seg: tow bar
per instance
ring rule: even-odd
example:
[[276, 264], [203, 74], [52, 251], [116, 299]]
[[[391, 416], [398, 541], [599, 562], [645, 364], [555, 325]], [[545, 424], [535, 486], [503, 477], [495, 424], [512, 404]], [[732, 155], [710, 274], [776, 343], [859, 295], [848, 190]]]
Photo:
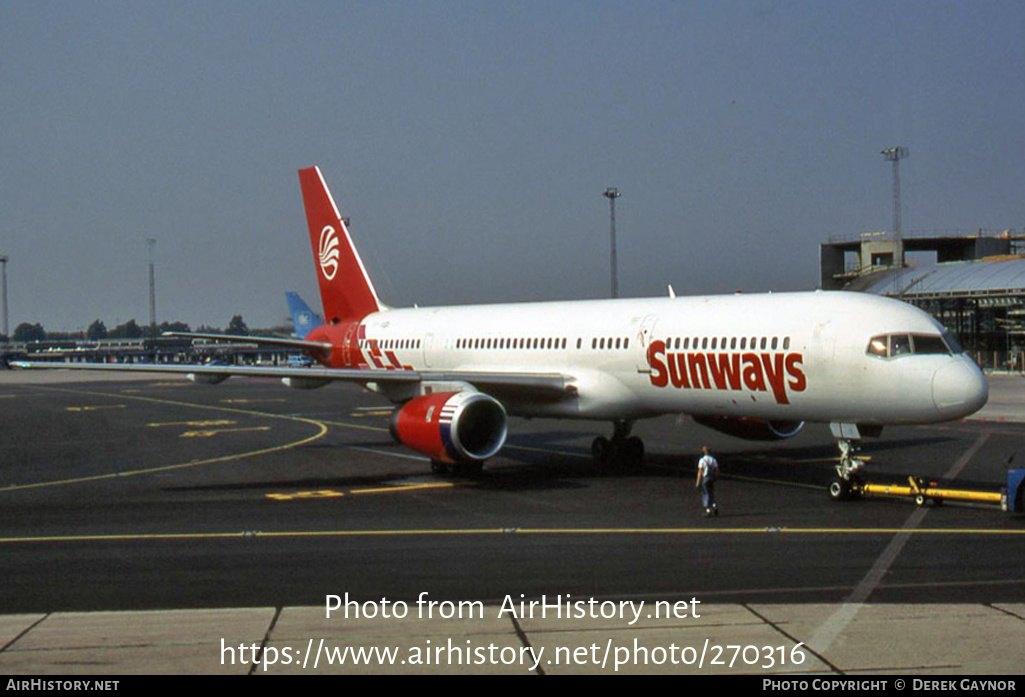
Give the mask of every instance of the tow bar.
[[991, 505], [1009, 513], [1025, 513], [1025, 468], [1008, 469], [1007, 485], [987, 489], [981, 488], [965, 489], [942, 486], [937, 483], [914, 477], [908, 477], [908, 484], [880, 484], [869, 482], [862, 482], [857, 485], [860, 494], [914, 498], [916, 505], [941, 504], [945, 501], [957, 501]]

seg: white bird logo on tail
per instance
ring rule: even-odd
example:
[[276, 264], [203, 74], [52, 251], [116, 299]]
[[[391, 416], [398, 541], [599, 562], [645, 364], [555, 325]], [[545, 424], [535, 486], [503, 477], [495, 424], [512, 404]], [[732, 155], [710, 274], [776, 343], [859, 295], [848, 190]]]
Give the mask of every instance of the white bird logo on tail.
[[335, 229], [329, 225], [323, 228], [319, 242], [319, 262], [322, 272], [327, 280], [332, 280], [337, 272], [339, 263], [338, 259], [340, 255], [339, 246], [339, 241]]

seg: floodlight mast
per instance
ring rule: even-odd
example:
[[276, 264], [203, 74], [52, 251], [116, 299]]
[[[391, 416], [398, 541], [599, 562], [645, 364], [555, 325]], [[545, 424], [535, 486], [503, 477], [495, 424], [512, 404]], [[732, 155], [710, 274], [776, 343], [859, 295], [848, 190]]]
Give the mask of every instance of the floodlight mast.
[[887, 161], [892, 162], [893, 182], [893, 233], [899, 240], [901, 233], [900, 179], [899, 170], [899, 160], [909, 157], [909, 148], [902, 146], [895, 146], [881, 150], [881, 153]]
[[3, 324], [2, 329], [4, 337], [9, 337], [8, 314], [7, 276], [6, 270], [7, 268], [8, 256], [2, 255], [0, 258], [0, 265], [2, 265], [2, 296]]
[[894, 278], [898, 297], [903, 298], [903, 286], [902, 279], [905, 257], [902, 237], [901, 222], [900, 184], [899, 165], [900, 160], [909, 156], [909, 148], [902, 146], [894, 146], [880, 151], [885, 160], [892, 162], [893, 184], [893, 214], [892, 233], [894, 237], [894, 247], [895, 257], [894, 262], [898, 268]]
[[610, 245], [611, 249], [610, 254], [611, 290], [610, 298], [618, 298], [617, 262], [616, 239], [615, 212], [615, 199], [621, 196], [617, 189], [609, 187], [603, 194], [610, 201]]
[[155, 280], [154, 257], [154, 250], [156, 243], [156, 239], [152, 238], [147, 238], [148, 253], [149, 259], [148, 265], [149, 277], [149, 304], [150, 326], [154, 331], [156, 327], [156, 299]]

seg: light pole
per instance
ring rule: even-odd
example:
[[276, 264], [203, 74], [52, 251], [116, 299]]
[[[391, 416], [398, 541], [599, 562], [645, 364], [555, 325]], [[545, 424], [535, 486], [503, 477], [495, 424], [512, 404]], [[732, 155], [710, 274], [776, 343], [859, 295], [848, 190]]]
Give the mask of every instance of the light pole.
[[892, 162], [893, 182], [893, 234], [900, 240], [901, 234], [900, 180], [899, 171], [899, 161], [909, 156], [909, 148], [902, 146], [894, 146], [880, 151], [885, 160]]
[[3, 322], [3, 335], [9, 338], [8, 313], [7, 275], [6, 270], [8, 259], [6, 255], [0, 256], [0, 265], [2, 265], [2, 286]]
[[899, 161], [909, 156], [909, 148], [902, 146], [894, 146], [880, 151], [886, 161], [892, 162], [893, 193], [893, 216], [892, 233], [894, 237], [894, 253], [897, 270], [894, 276], [894, 280], [898, 296], [903, 298], [903, 287], [902, 278], [905, 259], [901, 227], [900, 179], [899, 170]]
[[156, 326], [156, 300], [155, 283], [154, 260], [154, 248], [156, 243], [156, 239], [152, 238], [147, 239], [149, 262], [148, 266], [149, 274], [149, 303], [150, 325], [151, 329], [155, 330]]
[[610, 256], [611, 282], [611, 298], [618, 298], [617, 263], [616, 240], [615, 213], [615, 200], [621, 195], [616, 188], [607, 188], [603, 195], [609, 199], [610, 205], [610, 245], [611, 249]]

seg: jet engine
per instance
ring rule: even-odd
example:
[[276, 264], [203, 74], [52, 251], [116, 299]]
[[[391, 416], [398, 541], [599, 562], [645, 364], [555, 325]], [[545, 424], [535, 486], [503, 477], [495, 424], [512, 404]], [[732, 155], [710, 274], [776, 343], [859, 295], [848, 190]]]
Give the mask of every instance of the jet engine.
[[502, 405], [492, 397], [478, 392], [463, 391], [428, 394], [414, 398], [393, 413], [390, 425], [391, 434], [397, 441], [429, 457], [436, 463], [455, 463], [480, 462], [496, 454], [504, 444], [507, 433], [507, 415]]
[[228, 379], [229, 375], [220, 373], [188, 373], [186, 377], [191, 381], [198, 384], [204, 384], [213, 385], [218, 384]]
[[702, 425], [732, 436], [748, 440], [780, 440], [792, 437], [798, 433], [804, 426], [804, 421], [772, 421], [754, 418], [713, 416], [693, 416], [694, 421]]
[[285, 377], [281, 379], [283, 384], [291, 388], [305, 390], [316, 389], [324, 386], [330, 383], [330, 380], [324, 379], [301, 377], [294, 377]]

